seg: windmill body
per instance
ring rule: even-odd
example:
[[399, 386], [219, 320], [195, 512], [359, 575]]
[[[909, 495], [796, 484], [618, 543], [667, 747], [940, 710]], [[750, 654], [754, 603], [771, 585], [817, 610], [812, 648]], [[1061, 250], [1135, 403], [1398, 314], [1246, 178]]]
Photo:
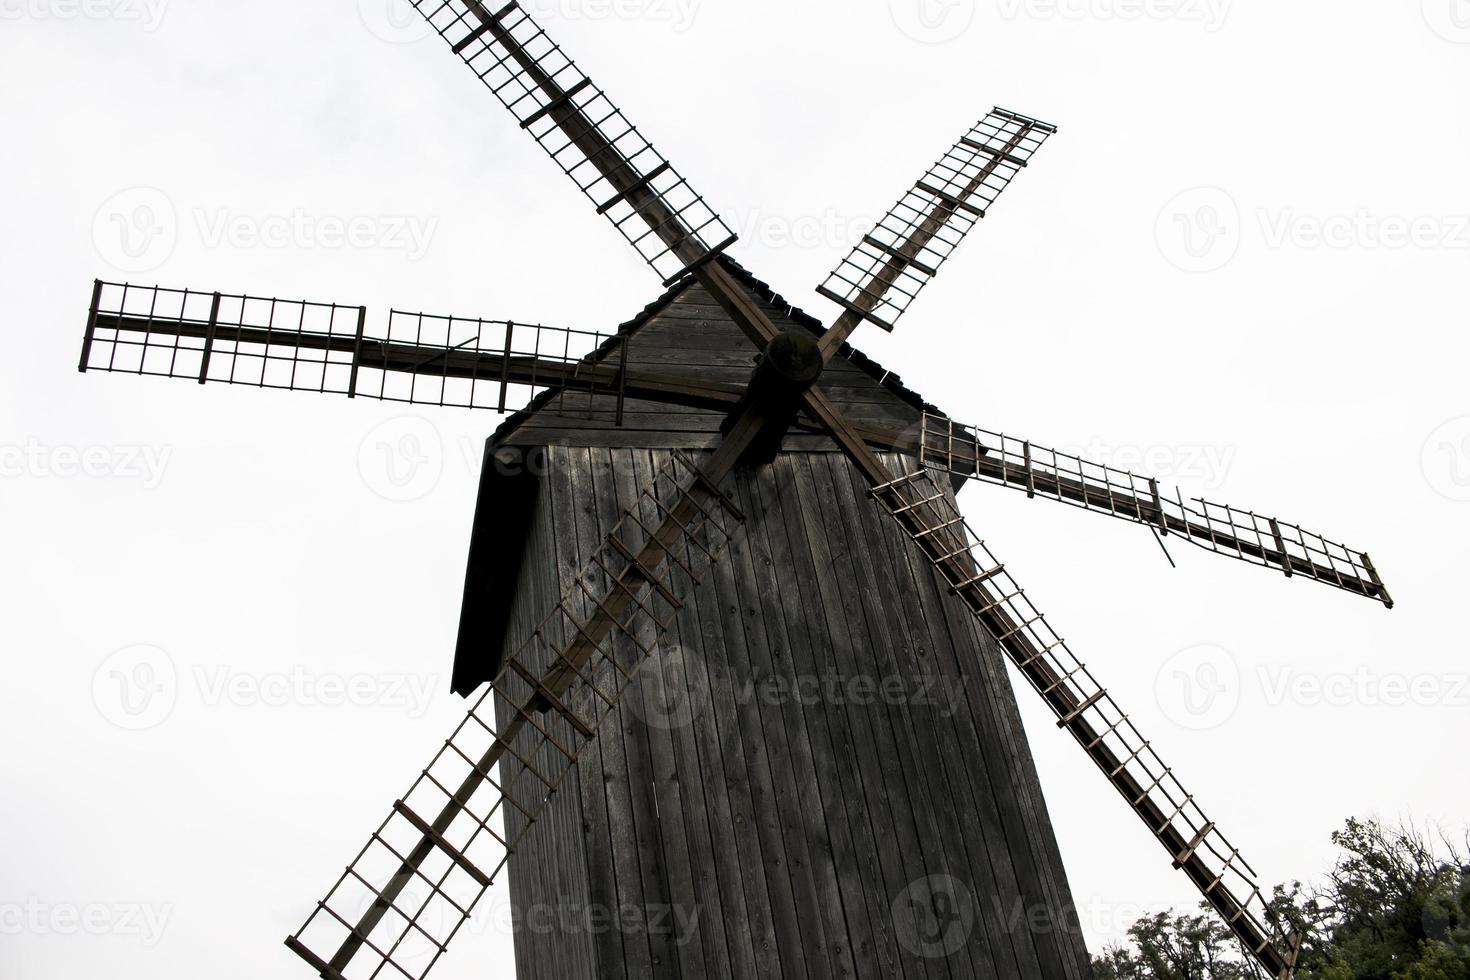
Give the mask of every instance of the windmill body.
[[1271, 517], [1170, 492], [1155, 480], [951, 420], [846, 343], [860, 326], [890, 330], [1057, 127], [998, 107], [968, 129], [816, 290], [840, 311], [828, 326], [792, 308], [727, 256], [736, 238], [708, 204], [516, 1], [494, 10], [475, 0], [411, 0], [421, 14], [663, 281], [669, 292], [614, 334], [392, 310], [384, 331], [358, 306], [96, 282], [79, 367], [513, 413], [488, 444], [470, 555], [453, 685], [472, 707], [286, 945], [325, 980], [424, 979], [503, 873], [522, 916], [516, 954], [522, 977], [1086, 977], [1088, 970], [1070, 895], [1003, 661], [1036, 694], [1268, 977], [1291, 980], [1301, 940], [1273, 909], [1255, 870], [959, 511], [954, 494], [970, 481], [999, 485], [1145, 527], [1151, 534], [1393, 606], [1369, 555]]
[[[1000, 652], [915, 547], [869, 498], [863, 480], [829, 437], [791, 435], [771, 465], [738, 471], [728, 487], [746, 518], [745, 532], [679, 614], [645, 670], [517, 855], [510, 874], [519, 978], [576, 977], [930, 976], [1064, 978], [1085, 976], [1086, 959], [1064, 874]], [[468, 690], [495, 674], [494, 652], [515, 648], [584, 564], [670, 450], [705, 446], [724, 420], [720, 412], [630, 401], [620, 428], [612, 396], [571, 393], [550, 396], [504, 426], [489, 447], [455, 680]], [[686, 283], [626, 327], [630, 370], [651, 358], [668, 370], [736, 381], [751, 373], [751, 347], [699, 285]], [[923, 404], [870, 362], [839, 356], [821, 382], [847, 410], [896, 427], [917, 427]], [[811, 330], [810, 322], [742, 274], [739, 278], [779, 325]]]

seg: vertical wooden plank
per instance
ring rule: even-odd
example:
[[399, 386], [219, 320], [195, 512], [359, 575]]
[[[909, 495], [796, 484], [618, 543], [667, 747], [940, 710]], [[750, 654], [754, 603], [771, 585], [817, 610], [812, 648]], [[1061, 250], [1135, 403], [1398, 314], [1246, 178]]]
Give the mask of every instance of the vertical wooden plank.
[[[675, 631], [671, 631], [628, 692], [649, 751], [651, 781], [648, 787], [658, 828], [659, 856], [664, 868], [667, 893], [667, 914], [660, 908], [645, 909], [645, 920], [655, 941], [665, 944], [672, 976], [708, 975], [705, 946], [719, 936], [718, 946], [723, 947], [717, 900], [710, 919], [696, 918], [687, 933], [677, 927], [683, 916], [698, 915], [702, 906], [695, 883], [696, 867], [692, 854], [690, 824], [704, 821], [701, 789], [697, 769], [681, 775], [677, 765], [673, 732], [668, 726], [651, 724], [647, 720], [661, 716], [661, 706], [648, 704], [648, 697], [657, 691], [665, 675], [668, 646], [677, 642]], [[652, 485], [656, 470], [647, 450], [613, 450], [613, 465], [620, 487], [621, 508], [633, 506], [640, 488]], [[655, 528], [662, 516], [651, 503], [640, 509], [644, 525]]]
[[[553, 906], [568, 904], [590, 908], [596, 904], [616, 902], [605, 878], [600, 886], [595, 876], [598, 869], [611, 865], [606, 843], [607, 817], [601, 782], [601, 762], [597, 745], [582, 755], [576, 778], [569, 781], [556, 806], [556, 837], [559, 845], [551, 859], [569, 864], [564, 890], [538, 895], [537, 902]], [[546, 591], [536, 625], [571, 587], [585, 560], [579, 553], [572, 502], [570, 467], [576, 464], [568, 450], [548, 451], [544, 461], [546, 473], [542, 480], [543, 494], [552, 518], [542, 526], [555, 550], [554, 559], [558, 574], [552, 588]], [[566, 968], [574, 975], [594, 975], [597, 961], [596, 942], [584, 923], [570, 935], [554, 931], [543, 938], [541, 945], [554, 944], [564, 947]]]
[[[1031, 910], [1049, 905], [1029, 852], [1029, 841], [1014, 838], [1030, 826], [1029, 814], [1016, 812], [1019, 805], [1011, 768], [1003, 750], [997, 751], [997, 735], [986, 704], [978, 720], [968, 695], [982, 653], [970, 636], [951, 633], [940, 583], [928, 561], [885, 516], [876, 515], [885, 552], [900, 578], [900, 590], [919, 608], [936, 669], [963, 697], [940, 731], [942, 756], [950, 773], [977, 883], [986, 882], [990, 893], [979, 896], [994, 943], [1007, 945], [1017, 977], [1036, 979], [1064, 976], [1059, 957], [1040, 956], [1029, 926]], [[899, 472], [900, 463], [891, 456], [885, 460]], [[983, 734], [976, 731], [977, 719]]]
[[210, 363], [216, 338], [219, 314], [222, 301], [222, 296], [219, 292], [215, 292], [212, 297], [210, 314], [203, 343], [198, 383], [202, 385], [207, 382]]
[[[655, 766], [647, 728], [642, 722], [643, 709], [640, 685], [634, 682], [617, 708], [626, 764], [626, 783], [621, 789], [631, 823], [634, 858], [642, 882], [638, 901], [630, 901], [620, 879], [620, 905], [632, 908], [646, 920], [654, 907], [673, 905], [665, 853], [665, 838], [674, 834], [674, 826], [663, 827], [655, 793]], [[592, 502], [598, 517], [599, 529], [604, 535], [612, 530], [621, 513], [635, 503], [637, 493], [630, 449], [592, 450]], [[675, 980], [678, 976], [678, 959], [672, 937], [638, 929], [639, 937], [625, 936], [625, 945], [646, 944], [650, 955], [648, 972], [638, 975], [629, 964], [630, 975]], [[631, 641], [618, 642], [621, 664], [630, 672], [636, 669], [640, 658]], [[646, 643], [650, 637], [646, 634], [640, 638]]]
[[93, 345], [97, 320], [104, 283], [99, 279], [94, 281], [94, 289], [90, 305], [79, 361], [79, 372], [84, 373], [88, 370], [91, 350]]
[[[796, 793], [789, 823], [805, 844], [807, 871], [798, 881], [811, 892], [812, 910], [823, 941], [817, 975], [843, 977], [855, 975], [851, 939], [834, 861], [834, 824], [845, 825], [840, 786], [836, 785], [832, 752], [820, 704], [808, 707], [796, 696], [788, 695], [773, 713], [785, 724]], [[762, 597], [773, 655], [772, 670], [794, 695], [802, 678], [815, 676], [817, 655], [806, 612], [802, 609], [803, 580], [795, 568], [787, 527], [791, 460], [780, 456], [774, 463], [756, 473], [752, 488], [766, 518], [762, 523], [763, 541], [771, 572], [765, 579], [772, 589]], [[778, 655], [783, 644], [785, 657]]]
[[[517, 650], [550, 606], [546, 596], [557, 593], [568, 559], [557, 551], [555, 534], [550, 529], [552, 508], [548, 498], [543, 498], [545, 506], [538, 506], [528, 534], [525, 571], [518, 585], [517, 598], [506, 633], [507, 648], [511, 651]], [[549, 819], [523, 842], [523, 849], [509, 865], [511, 905], [517, 913], [516, 927], [525, 923], [518, 915], [529, 909], [551, 890], [546, 873], [556, 862], [540, 856], [554, 854], [558, 848], [555, 824]], [[557, 966], [548, 937], [524, 929], [515, 939], [518, 974], [530, 978]], [[503, 760], [498, 767], [503, 784], [511, 785], [523, 778], [524, 768], [513, 760]], [[513, 836], [526, 826], [523, 816], [512, 807], [505, 812], [506, 828]], [[497, 717], [502, 725], [513, 716], [502, 698], [496, 697]], [[537, 856], [529, 860], [520, 859], [529, 855]]]
[[796, 665], [798, 672], [815, 683], [819, 693], [815, 704], [802, 703], [812, 732], [818, 766], [816, 774], [826, 808], [838, 888], [845, 913], [853, 970], [858, 976], [892, 975], [897, 958], [883, 896], [883, 887], [862, 778], [855, 765], [853, 737], [844, 699], [830, 697], [830, 682], [848, 676], [837, 661], [832, 610], [826, 606], [832, 595], [831, 576], [842, 573], [832, 567], [821, 526], [812, 527], [815, 490], [808, 454], [784, 454], [775, 465], [787, 540], [780, 553], [787, 559], [782, 566], [788, 578], [781, 591], [793, 608], [787, 610], [787, 625], [803, 632], [812, 656]]
[[[911, 659], [909, 639], [912, 627], [894, 596], [893, 567], [881, 550], [882, 529], [876, 525], [866, 487], [845, 457], [833, 455], [828, 461], [840, 509], [846, 511], [850, 553], [856, 557], [857, 577], [874, 642], [874, 668], [884, 676], [904, 676]], [[921, 801], [948, 800], [949, 788], [933, 763], [937, 747], [930, 722], [907, 704], [890, 706], [905, 769], [911, 774], [910, 803], [918, 826], [925, 870], [913, 880], [931, 875], [952, 875], [972, 886], [962, 842], [957, 841], [953, 815], [938, 805], [924, 805]], [[932, 975], [944, 975], [953, 970], [962, 976], [1007, 977], [1008, 958], [993, 944], [989, 930], [978, 917], [965, 949], [950, 957], [910, 956]]]
[[[856, 734], [868, 814], [875, 822], [872, 833], [878, 842], [884, 889], [872, 914], [883, 917], [892, 931], [894, 902], [910, 884], [932, 873], [926, 861], [924, 839], [933, 837], [928, 821], [919, 816], [914, 801], [926, 798], [911, 762], [903, 724], [894, 706], [877, 703], [868, 706], [848, 705], [849, 721]], [[849, 525], [855, 518], [850, 500], [844, 501], [835, 491], [826, 453], [813, 459], [813, 476], [821, 509], [835, 516], [829, 521], [818, 520], [810, 525], [813, 534], [825, 535], [833, 569], [831, 576], [820, 576], [818, 582], [827, 587], [833, 607], [840, 610], [840, 617], [832, 622], [834, 646], [844, 678], [876, 674], [891, 640], [880, 626], [880, 612], [871, 575], [863, 572], [858, 554], [867, 544], [849, 536]], [[945, 964], [921, 961], [900, 946], [895, 934], [892, 956], [896, 957], [892, 975], [912, 977], [949, 977]]]
[[[751, 914], [746, 905], [741, 854], [737, 845], [708, 679], [708, 662], [724, 654], [705, 640], [699, 597], [713, 594], [713, 567], [704, 585], [685, 597], [685, 605], [669, 634], [672, 646], [656, 666], [663, 669], [663, 689], [688, 710], [669, 720], [669, 733], [674, 746], [677, 774], [685, 794], [687, 831], [697, 899], [698, 927], [705, 938], [703, 976], [721, 980], [768, 975], [758, 967], [751, 937]], [[669, 462], [670, 453], [655, 451], [649, 463], [655, 470]], [[684, 560], [694, 560], [697, 548], [685, 547]]]
[[[611, 854], [612, 887], [610, 908], [615, 910], [624, 903], [644, 907], [644, 893], [630, 784], [630, 762], [624, 734], [628, 723], [626, 708], [620, 708], [602, 723], [598, 740], [601, 751], [603, 792], [608, 819], [606, 845]], [[604, 505], [599, 507], [597, 470], [604, 484], [610, 483], [611, 467], [605, 451], [574, 448], [568, 450], [571, 466], [570, 506], [576, 527], [577, 552], [585, 559], [604, 537], [616, 513], [616, 496], [608, 491]], [[594, 937], [599, 967], [610, 977], [641, 978], [653, 976], [652, 955], [646, 935], [627, 932], [615, 927], [598, 930]]]
[[[1030, 863], [1026, 874], [1034, 876], [1041, 900], [1052, 919], [1051, 929], [1030, 936], [1048, 974], [1075, 980], [1091, 980], [1091, 966], [1077, 917], [1077, 911], [1021, 719], [1007, 665], [993, 638], [979, 625], [962, 602], [942, 591], [942, 608], [956, 654], [967, 656], [966, 687], [979, 745], [990, 763], [989, 772], [999, 775], [994, 796], [1007, 804], [1001, 812], [1015, 815], [1007, 830], [1008, 838], [1022, 837], [1011, 850], [1013, 861]], [[943, 585], [931, 575], [931, 583], [941, 591]], [[912, 561], [925, 560], [910, 548]]]
[[798, 904], [781, 816], [789, 767], [785, 765], [784, 731], [765, 722], [756, 694], [761, 678], [759, 663], [769, 663], [765, 626], [752, 556], [752, 541], [764, 518], [754, 508], [743, 478], [733, 493], [747, 517], [743, 532], [732, 544], [727, 558], [733, 581], [724, 582], [721, 625], [730, 657], [734, 720], [742, 735], [747, 782], [744, 792], [750, 799], [752, 817], [760, 844], [777, 953], [783, 975], [792, 978], [808, 977], [807, 949], [798, 917]]
[[[736, 976], [775, 978], [791, 975], [783, 973], [773, 912], [776, 907], [766, 873], [775, 860], [766, 854], [753, 804], [748, 760], [757, 756], [740, 724], [737, 659], [743, 662], [746, 656], [742, 637], [724, 627], [738, 615], [733, 559], [730, 553], [713, 570], [705, 586], [696, 591], [694, 606], [699, 619], [700, 669], [693, 680], [707, 695], [707, 708], [695, 718], [708, 721], [700, 745], [702, 759], [707, 766], [706, 788], [723, 799], [728, 812], [729, 834], [716, 841], [721, 866], [737, 869], [737, 874], [721, 875], [722, 883], [738, 883], [743, 897], [744, 921], [731, 924], [731, 945], [734, 952], [736, 930], [749, 935], [753, 972], [741, 973], [736, 965]], [[737, 916], [742, 904], [727, 890], [724, 896], [725, 908]], [[744, 546], [739, 537], [732, 545], [731, 552]]]

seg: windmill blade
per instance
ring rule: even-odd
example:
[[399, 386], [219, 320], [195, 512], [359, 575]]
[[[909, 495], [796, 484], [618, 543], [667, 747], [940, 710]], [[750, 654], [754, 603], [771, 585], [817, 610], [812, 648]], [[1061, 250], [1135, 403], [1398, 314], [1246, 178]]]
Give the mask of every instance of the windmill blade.
[[1157, 480], [1052, 450], [1026, 441], [925, 414], [918, 449], [921, 462], [955, 475], [1023, 490], [1030, 496], [1054, 500], [1153, 528], [1160, 535], [1172, 534], [1211, 552], [1316, 581], [1393, 606], [1393, 600], [1368, 555], [1286, 522], [1198, 498], [1186, 500], [1179, 491], [1162, 492]]
[[515, 1], [495, 11], [475, 0], [412, 0], [416, 8], [589, 199], [668, 285], [729, 247], [738, 238], [705, 201], [528, 14]]
[[627, 368], [625, 335], [511, 322], [391, 311], [382, 337], [369, 335], [364, 307], [100, 282], [95, 285], [79, 366], [81, 371], [98, 370], [369, 398], [384, 401], [511, 412], [548, 387], [617, 395], [619, 407], [629, 397], [724, 409], [739, 400], [739, 389]]
[[1273, 978], [1291, 979], [1299, 954], [1301, 937], [1286, 932], [1258, 885], [1256, 873], [1211, 820], [1130, 719], [1058, 635], [987, 546], [968, 527], [949, 494], [937, 486], [927, 468], [921, 467], [873, 488], [873, 495], [914, 541], [1058, 717], [1058, 727], [1068, 730], [1169, 854], [1175, 868], [1185, 872], [1247, 950]]
[[462, 723], [301, 928], [286, 944], [328, 980], [426, 976], [594, 738], [689, 594], [739, 529], [744, 516], [688, 457], [675, 452], [591, 558], [555, 609], [504, 666]]
[[816, 291], [845, 310], [827, 345], [838, 345], [864, 319], [889, 331], [1017, 174], [1057, 127], [997, 107], [957, 142], [896, 204], [869, 236], [865, 236]]

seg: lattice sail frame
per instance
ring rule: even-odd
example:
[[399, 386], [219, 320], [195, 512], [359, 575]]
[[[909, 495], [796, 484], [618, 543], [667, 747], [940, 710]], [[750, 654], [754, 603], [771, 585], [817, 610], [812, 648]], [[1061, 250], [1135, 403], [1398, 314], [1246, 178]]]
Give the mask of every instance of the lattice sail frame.
[[[434, 966], [599, 731], [672, 622], [683, 601], [721, 555], [745, 519], [732, 502], [705, 481], [697, 463], [675, 451], [580, 572], [570, 589], [484, 692], [459, 727], [287, 945], [326, 977], [358, 980], [394, 977], [422, 980]], [[664, 556], [653, 565], [646, 555]]]
[[474, 0], [413, 0], [414, 6], [568, 176], [669, 286], [688, 270], [714, 257], [733, 244], [737, 236], [679, 173], [523, 9], [515, 2], [495, 10]]
[[1021, 169], [1058, 128], [997, 107], [948, 150], [816, 290], [849, 312], [889, 331]]
[[368, 335], [366, 307], [98, 281], [95, 285], [79, 369], [183, 378], [203, 383], [224, 383], [434, 406], [513, 412], [545, 389], [590, 391], [624, 396], [626, 348], [623, 335], [512, 322], [390, 311], [383, 336]]
[[1391, 609], [1394, 603], [1369, 556], [1290, 523], [1199, 498], [1186, 500], [1176, 488], [1171, 496], [1162, 491], [1157, 480], [1057, 451], [1022, 440], [927, 413], [923, 417], [918, 452], [921, 462], [952, 474], [1025, 491], [1029, 496], [1046, 498], [1150, 527], [1162, 535], [1176, 534], [1199, 548], [1246, 562], [1283, 571], [1288, 576], [1301, 575], [1345, 591], [1376, 599]]
[[1207, 816], [1151, 744], [1052, 627], [1008, 571], [958, 512], [951, 495], [934, 483], [934, 470], [921, 465], [871, 493], [919, 546], [956, 595], [963, 599], [1018, 669], [1058, 717], [1058, 727], [1068, 730], [1169, 853], [1176, 869], [1184, 870], [1250, 953], [1275, 977], [1291, 978], [1300, 950], [1300, 938], [1286, 931], [1257, 882], [1256, 872]]

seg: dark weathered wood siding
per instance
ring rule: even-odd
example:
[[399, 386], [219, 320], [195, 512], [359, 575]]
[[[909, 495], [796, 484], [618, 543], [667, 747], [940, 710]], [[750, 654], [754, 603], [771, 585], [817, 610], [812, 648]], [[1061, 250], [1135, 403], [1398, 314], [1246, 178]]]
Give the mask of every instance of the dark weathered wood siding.
[[[595, 978], [900, 977], [1083, 978], [1088, 970], [1064, 872], [1001, 655], [959, 602], [941, 588], [921, 555], [868, 499], [862, 481], [845, 457], [836, 453], [787, 453], [770, 466], [739, 477], [736, 495], [749, 520], [731, 550], [681, 612], [657, 660], [649, 664], [580, 766], [578, 779], [551, 805], [512, 861], [511, 894], [520, 915], [515, 954], [520, 980]], [[517, 638], [548, 608], [665, 454], [643, 449], [561, 446], [549, 449], [509, 630]], [[945, 874], [958, 881], [971, 900], [973, 922], [958, 933], [940, 927], [929, 937], [964, 939], [948, 956], [925, 944], [912, 902]], [[670, 696], [691, 709], [664, 712]]]

